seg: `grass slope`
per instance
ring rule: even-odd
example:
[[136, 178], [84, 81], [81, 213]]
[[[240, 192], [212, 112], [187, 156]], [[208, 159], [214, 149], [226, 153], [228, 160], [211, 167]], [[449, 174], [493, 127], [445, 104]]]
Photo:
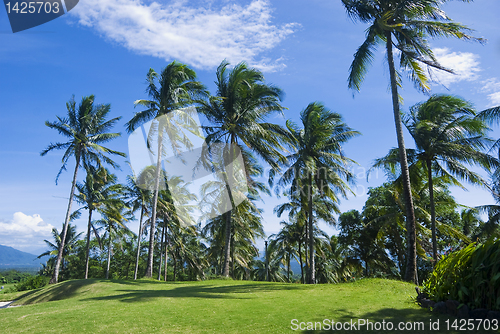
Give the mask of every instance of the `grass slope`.
[[[132, 281], [78, 280], [68, 281], [30, 292], [16, 295], [16, 304], [25, 306], [0, 310], [1, 333], [208, 333], [292, 333], [291, 326], [292, 318], [304, 323], [331, 319], [338, 321], [365, 319], [372, 321], [391, 321], [396, 324], [401, 321], [424, 321], [426, 330], [417, 333], [439, 333], [428, 329], [430, 317], [437, 322], [437, 317], [418, 307], [410, 297], [415, 295], [413, 286], [404, 282], [376, 279], [366, 279], [353, 283], [309, 286], [305, 285], [221, 280], [198, 282], [166, 283], [146, 280]], [[361, 331], [356, 333], [377, 333], [377, 331]], [[445, 318], [440, 318], [442, 329]], [[445, 330], [441, 333], [453, 333]]]

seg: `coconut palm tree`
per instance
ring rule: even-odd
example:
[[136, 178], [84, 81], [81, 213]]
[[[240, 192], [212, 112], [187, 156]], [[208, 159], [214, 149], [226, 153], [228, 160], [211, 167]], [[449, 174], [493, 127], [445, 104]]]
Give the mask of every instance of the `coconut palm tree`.
[[434, 265], [438, 261], [436, 234], [436, 219], [433, 183], [433, 175], [448, 177], [453, 184], [461, 186], [458, 179], [467, 181], [470, 183], [482, 186], [487, 186], [487, 182], [478, 174], [470, 170], [464, 165], [481, 167], [488, 171], [499, 165], [498, 160], [483, 151], [490, 146], [492, 142], [486, 135], [488, 128], [485, 123], [476, 117], [476, 112], [470, 103], [458, 97], [447, 95], [433, 95], [427, 101], [414, 105], [403, 122], [416, 143], [416, 158], [421, 161], [427, 170], [429, 192], [431, 211], [431, 222]]
[[[206, 101], [201, 102], [199, 109], [206, 117], [211, 125], [203, 127], [207, 134], [206, 141], [209, 151], [219, 144], [225, 145], [223, 166], [228, 166], [236, 155], [236, 151], [241, 152], [245, 165], [245, 171], [248, 177], [248, 161], [253, 159], [252, 151], [272, 166], [277, 166], [277, 161], [284, 158], [281, 153], [285, 132], [280, 126], [267, 122], [266, 119], [277, 112], [282, 112], [283, 108], [280, 103], [283, 93], [279, 88], [264, 83], [264, 77], [260, 71], [249, 67], [243, 61], [230, 70], [228, 61], [222, 61], [217, 70], [217, 93]], [[232, 215], [230, 210], [224, 214], [226, 219], [224, 253], [224, 259], [222, 275], [229, 276], [229, 266], [230, 260]], [[233, 171], [223, 168], [222, 173], [226, 178], [225, 182], [231, 202], [230, 206], [234, 208], [233, 198], [229, 184], [234, 180]], [[249, 179], [249, 189], [254, 188], [254, 181]]]
[[[74, 97], [66, 103], [67, 111], [67, 117], [61, 117], [57, 116], [57, 121], [53, 122], [46, 121], [44, 125], [56, 130], [62, 135], [69, 138], [69, 141], [62, 143], [51, 143], [46, 149], [41, 152], [41, 156], [45, 156], [48, 152], [58, 149], [64, 149], [65, 151], [62, 160], [62, 165], [56, 178], [56, 185], [59, 176], [66, 167], [70, 158], [73, 156], [76, 162], [75, 166], [67, 211], [63, 229], [61, 247], [64, 247], [70, 216], [74, 193], [77, 181], [77, 174], [80, 167], [82, 166], [87, 169], [91, 165], [96, 165], [102, 168], [102, 161], [116, 168], [118, 165], [106, 155], [111, 154], [121, 156], [125, 156], [125, 154], [102, 146], [102, 144], [120, 136], [120, 133], [110, 133], [108, 132], [116, 123], [121, 117], [116, 117], [110, 120], [105, 120], [110, 111], [110, 104], [99, 105], [94, 103], [94, 94], [83, 98], [77, 109]], [[62, 258], [62, 251], [60, 251], [56, 261], [54, 273], [49, 283], [53, 284], [58, 282], [59, 269]]]
[[78, 210], [85, 209], [89, 211], [88, 226], [87, 230], [86, 245], [85, 279], [88, 279], [89, 254], [90, 246], [90, 236], [92, 230], [100, 243], [99, 235], [92, 221], [92, 214], [101, 207], [106, 204], [107, 201], [114, 200], [116, 193], [122, 190], [122, 185], [116, 183], [117, 179], [116, 175], [110, 173], [107, 169], [103, 168], [97, 169], [93, 166], [89, 166], [85, 182], [83, 184], [77, 183], [78, 194], [74, 196], [78, 202], [84, 204], [84, 206]]
[[[332, 112], [319, 103], [315, 102], [308, 105], [301, 113], [302, 129], [291, 121], [287, 121], [287, 128], [296, 150], [287, 156], [286, 169], [276, 183], [279, 188], [292, 183], [290, 193], [301, 192], [300, 197], [307, 197], [307, 201], [300, 201], [303, 203], [307, 202], [307, 209], [309, 249], [309, 273], [308, 277], [310, 285], [315, 283], [314, 251], [314, 230], [313, 226], [315, 207], [317, 202], [312, 199], [316, 197], [325, 199], [325, 205], [331, 205], [330, 212], [339, 212], [337, 205], [339, 201], [338, 194], [346, 198], [350, 191], [349, 184], [354, 182], [354, 176], [348, 167], [355, 162], [345, 156], [342, 147], [348, 140], [360, 134], [342, 122], [342, 118], [338, 113]], [[273, 183], [277, 172], [273, 169], [270, 174], [270, 182]], [[333, 222], [333, 218], [330, 214], [329, 220]]]
[[131, 212], [135, 212], [140, 209], [139, 230], [137, 237], [137, 245], [136, 260], [134, 274], [134, 280], [137, 280], [137, 275], [140, 255], [141, 249], [141, 239], [143, 232], [143, 221], [145, 216], [148, 216], [151, 203], [152, 200], [151, 191], [149, 191], [147, 186], [142, 186], [141, 182], [144, 180], [152, 180], [152, 177], [140, 177], [138, 178], [134, 176], [128, 175], [127, 178], [127, 186], [125, 192], [126, 196], [130, 201], [126, 204], [131, 208]]
[[394, 49], [398, 50], [400, 57], [400, 68], [408, 74], [410, 79], [417, 88], [425, 92], [429, 91], [428, 78], [425, 69], [430, 68], [452, 72], [439, 64], [430, 48], [427, 38], [442, 37], [454, 37], [460, 39], [482, 41], [469, 35], [470, 29], [463, 25], [452, 21], [440, 7], [446, 0], [341, 0], [350, 18], [370, 25], [366, 32], [366, 38], [362, 45], [357, 49], [349, 70], [348, 87], [359, 91], [362, 82], [374, 57], [374, 52], [379, 44], [385, 45], [389, 70], [393, 109], [403, 181], [405, 198], [408, 250], [405, 280], [416, 282], [416, 247], [415, 216], [412, 197], [400, 112], [400, 97], [398, 93], [398, 87], [403, 83], [400, 74], [395, 68]]
[[166, 116], [168, 118], [159, 120], [151, 130], [157, 134], [149, 133], [149, 136], [156, 135], [158, 145], [154, 191], [152, 213], [152, 223], [150, 227], [150, 237], [148, 259], [145, 276], [152, 278], [153, 264], [155, 227], [157, 216], [157, 210], [158, 192], [160, 188], [161, 159], [165, 150], [164, 140], [167, 139], [175, 154], [179, 151], [179, 141], [187, 148], [191, 147], [189, 138], [182, 130], [187, 130], [199, 136], [198, 129], [194, 126], [195, 122], [191, 119], [182, 124], [175, 124], [174, 120], [168, 117], [180, 109], [192, 105], [193, 101], [206, 95], [205, 87], [200, 82], [196, 81], [196, 73], [186, 65], [175, 61], [166, 66], [160, 75], [151, 68], [147, 75], [148, 86], [147, 90], [150, 100], [137, 100], [134, 105], [143, 107], [147, 109], [136, 113], [126, 125], [129, 134], [146, 122]]
[[[60, 250], [63, 249], [61, 258], [63, 259], [61, 265], [64, 271], [65, 266], [64, 261], [72, 252], [76, 247], [78, 239], [79, 239], [82, 233], [76, 233], [76, 226], [69, 224], [69, 226], [66, 235], [66, 241], [63, 248], [61, 246], [63, 238], [63, 233], [58, 231], [55, 227], [52, 231], [53, 238], [55, 242], [44, 240], [44, 241], [49, 248], [49, 250], [39, 255], [37, 258], [40, 258], [44, 256], [51, 256], [47, 262], [47, 267], [49, 264], [53, 264], [58, 257]], [[79, 213], [74, 213], [73, 218], [77, 217]], [[53, 275], [53, 272], [50, 272], [50, 275]]]

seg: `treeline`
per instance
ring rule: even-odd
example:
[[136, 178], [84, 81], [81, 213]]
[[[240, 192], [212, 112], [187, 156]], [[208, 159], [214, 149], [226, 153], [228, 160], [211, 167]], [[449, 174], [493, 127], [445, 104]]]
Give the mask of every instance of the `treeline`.
[[[453, 95], [436, 95], [402, 113], [398, 88], [403, 83], [394, 61], [394, 49], [398, 50], [399, 66], [422, 91], [429, 91], [425, 67], [444, 69], [436, 60], [425, 38], [444, 36], [480, 40], [466, 34], [468, 28], [445, 18], [436, 1], [406, 6], [406, 2], [381, 1], [377, 5], [359, 1], [343, 1], [349, 16], [371, 24], [365, 41], [355, 54], [349, 73], [349, 87], [358, 91], [378, 44], [386, 47], [398, 146], [373, 164], [386, 172], [388, 183], [371, 190], [362, 212], [352, 211], [340, 215], [339, 202], [353, 192], [351, 188], [355, 181], [351, 166], [356, 163], [343, 150], [345, 143], [361, 134], [348, 126], [340, 115], [318, 102], [312, 102], [301, 111], [298, 124], [288, 119], [284, 125], [271, 123], [276, 114], [288, 116], [289, 111], [282, 104], [283, 90], [267, 83], [261, 72], [241, 62], [232, 68], [224, 60], [216, 71], [216, 92], [212, 95], [196, 77], [196, 73], [184, 63], [172, 62], [159, 73], [151, 69], [147, 75], [147, 98], [134, 102], [140, 110], [126, 123], [127, 132], [148, 138], [145, 153], [151, 161], [130, 175], [122, 184], [106, 166], [118, 167], [112, 157], [127, 156], [104, 145], [121, 135], [111, 130], [121, 117], [109, 118], [110, 104], [96, 104], [93, 96], [84, 97], [78, 105], [73, 98], [68, 102], [66, 115], [45, 124], [67, 138], [66, 142], [50, 144], [41, 155], [57, 149], [64, 150], [61, 172], [74, 163], [72, 187], [62, 232], [54, 230], [54, 241], [47, 241], [51, 249], [46, 255], [52, 255], [44, 270], [54, 284], [60, 279], [87, 277], [123, 278], [152, 277], [165, 280], [204, 279], [218, 276], [245, 279], [318, 283], [346, 281], [365, 276], [389, 276], [417, 282], [425, 277], [443, 254], [476, 240], [498, 236], [498, 206], [468, 208], [456, 203], [448, 188], [469, 183], [489, 188], [497, 201], [499, 162], [495, 154], [499, 142], [488, 137], [489, 126], [499, 121], [499, 107], [477, 112], [469, 102]], [[260, 195], [272, 191], [285, 200], [274, 210], [277, 215], [286, 217], [278, 234], [270, 236], [264, 259], [259, 259], [256, 238], [264, 238], [262, 211], [258, 206]], [[192, 171], [199, 167], [216, 176], [193, 193], [190, 182], [176, 173], [175, 168], [165, 167], [169, 159], [189, 160], [186, 154], [194, 149], [193, 138], [204, 138]], [[87, 230], [82, 241], [70, 221], [83, 214], [88, 216]], [[317, 227], [320, 220], [340, 229], [340, 236], [329, 236]], [[403, 140], [403, 126], [411, 133], [416, 149], [406, 149]], [[137, 236], [125, 226], [136, 216], [141, 224]], [[300, 263], [300, 278], [289, 272], [293, 261]], [[472, 170], [478, 166], [491, 175], [491, 179], [484, 179]], [[205, 122], [198, 128], [192, 106]], [[271, 167], [270, 175], [263, 175], [263, 162]], [[480, 212], [488, 213], [488, 222], [481, 221]], [[72, 206], [75, 199], [81, 206], [76, 212]], [[197, 209], [202, 216], [194, 219]]]

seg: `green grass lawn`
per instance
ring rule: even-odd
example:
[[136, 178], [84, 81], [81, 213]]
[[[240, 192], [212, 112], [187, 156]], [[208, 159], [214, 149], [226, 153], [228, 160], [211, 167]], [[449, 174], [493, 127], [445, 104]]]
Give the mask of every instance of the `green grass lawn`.
[[[325, 319], [346, 322], [367, 319], [373, 322], [385, 320], [396, 324], [402, 321], [424, 322], [426, 330], [412, 333], [439, 333], [429, 330], [429, 320], [440, 321], [440, 329], [445, 328], [444, 317], [439, 318], [416, 305], [412, 299], [415, 295], [413, 286], [404, 282], [376, 279], [364, 279], [354, 283], [310, 286], [306, 285], [220, 280], [197, 282], [164, 283], [146, 280], [132, 281], [78, 280], [68, 281], [34, 291], [12, 294], [18, 300], [16, 304], [25, 306], [0, 310], [0, 332], [5, 333], [202, 333], [288, 333], [308, 331], [292, 330], [292, 319], [302, 322], [321, 322]], [[388, 331], [362, 330], [344, 332], [348, 333], [384, 333]], [[9, 294], [0, 296], [5, 301]], [[453, 333], [441, 329], [440, 333]]]
[[0, 282], [0, 286], [2, 286], [5, 288], [2, 290], [0, 290], [0, 295], [1, 295], [7, 292], [9, 289], [14, 287], [16, 285], [14, 284], [1, 284]]

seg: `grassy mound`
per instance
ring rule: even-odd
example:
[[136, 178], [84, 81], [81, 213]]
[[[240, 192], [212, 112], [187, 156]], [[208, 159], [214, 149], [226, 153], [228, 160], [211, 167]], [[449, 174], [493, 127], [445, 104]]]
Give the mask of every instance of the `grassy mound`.
[[[222, 280], [216, 281], [167, 283], [149, 280], [127, 281], [83, 280], [68, 281], [19, 295], [16, 304], [25, 306], [0, 310], [0, 318], [3, 333], [172, 333], [291, 333], [293, 318], [299, 322], [321, 322], [325, 319], [346, 322], [368, 319], [373, 322], [385, 320], [395, 323], [403, 321], [424, 322], [426, 330], [417, 333], [437, 333], [428, 330], [430, 317], [437, 322], [437, 317], [418, 307], [411, 298], [415, 295], [413, 286], [404, 282], [376, 279], [364, 279], [354, 283], [310, 286], [306, 285]], [[378, 331], [365, 331], [357, 329], [358, 333]], [[440, 328], [444, 328], [443, 317]]]

